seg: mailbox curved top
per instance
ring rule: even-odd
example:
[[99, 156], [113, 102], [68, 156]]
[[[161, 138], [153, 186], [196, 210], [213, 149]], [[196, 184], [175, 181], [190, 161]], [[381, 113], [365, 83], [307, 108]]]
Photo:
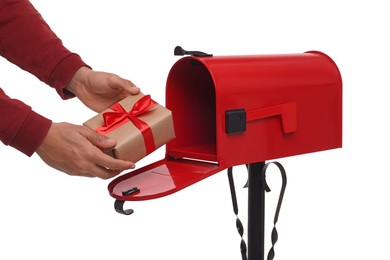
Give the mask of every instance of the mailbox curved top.
[[[225, 98], [239, 94], [258, 96], [259, 92], [265, 95], [269, 94], [269, 88], [278, 88], [279, 94], [285, 94], [283, 91], [289, 92], [300, 85], [310, 85], [315, 88], [318, 84], [337, 84], [341, 90], [341, 75], [338, 68], [333, 60], [327, 55], [321, 52], [315, 51], [310, 51], [300, 54], [255, 55], [239, 56], [225, 56], [203, 57], [187, 57], [201, 63], [207, 68], [214, 83], [214, 88], [218, 93], [217, 97]], [[171, 71], [174, 73], [175, 66], [180, 66], [180, 62], [185, 62], [185, 58], [179, 61], [173, 67]]]
[[[186, 153], [182, 154], [181, 149], [192, 147], [196, 150], [194, 154], [195, 158], [214, 161], [223, 165], [230, 166], [255, 162], [341, 147], [342, 111], [342, 81], [340, 73], [334, 61], [326, 54], [316, 51], [311, 51], [304, 53], [296, 54], [196, 57], [184, 57], [174, 64], [168, 76], [166, 90], [166, 106], [173, 111], [177, 138], [167, 146], [167, 153], [175, 157], [183, 157]], [[241, 131], [234, 131], [236, 120]], [[232, 124], [233, 133], [228, 128], [227, 124]]]

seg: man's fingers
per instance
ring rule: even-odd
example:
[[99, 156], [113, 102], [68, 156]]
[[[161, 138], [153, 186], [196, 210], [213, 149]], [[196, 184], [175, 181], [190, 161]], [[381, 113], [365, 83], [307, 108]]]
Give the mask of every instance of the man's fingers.
[[117, 170], [113, 170], [107, 169], [103, 167], [96, 166], [93, 173], [94, 176], [103, 179], [109, 179], [116, 176], [122, 172], [122, 171]]
[[104, 153], [102, 150], [106, 150], [112, 148], [114, 148], [116, 144], [116, 140], [113, 139], [101, 134], [99, 134], [88, 128], [84, 127], [83, 133], [82, 133], [93, 146], [93, 147], [86, 159], [91, 162], [88, 168], [87, 173], [92, 175], [103, 179], [107, 179], [113, 177], [117, 175], [122, 171], [134, 168], [135, 166], [133, 162], [116, 159]]
[[113, 177], [119, 174], [125, 170], [131, 169], [135, 167], [134, 163], [127, 161], [116, 159], [98, 150], [95, 154], [91, 159], [88, 164], [80, 168], [84, 169], [78, 173], [71, 175], [77, 175], [91, 177], [98, 177], [104, 179], [108, 179]]
[[96, 164], [107, 169], [113, 170], [117, 170], [121, 171], [133, 168], [135, 167], [135, 164], [133, 162], [117, 159], [105, 154], [104, 153], [101, 157], [101, 159], [96, 162]]
[[112, 171], [121, 172], [125, 170], [131, 169], [135, 167], [135, 164], [132, 162], [114, 158], [108, 155], [97, 149], [95, 154], [92, 159], [93, 163], [98, 166], [104, 169], [108, 170], [112, 172]]
[[110, 85], [115, 88], [119, 88], [128, 93], [134, 95], [138, 94], [140, 91], [140, 89], [132, 82], [130, 80], [124, 79], [116, 75], [115, 76], [110, 78], [111, 80]]
[[84, 129], [84, 133], [83, 135], [95, 146], [100, 148], [107, 149], [115, 147], [116, 143], [116, 140], [108, 137], [104, 135], [97, 133], [90, 129], [86, 127]]
[[139, 93], [140, 92], [140, 88], [139, 88], [134, 84], [132, 82], [128, 80], [123, 80], [125, 81], [123, 85], [123, 90], [133, 95], [135, 95]]

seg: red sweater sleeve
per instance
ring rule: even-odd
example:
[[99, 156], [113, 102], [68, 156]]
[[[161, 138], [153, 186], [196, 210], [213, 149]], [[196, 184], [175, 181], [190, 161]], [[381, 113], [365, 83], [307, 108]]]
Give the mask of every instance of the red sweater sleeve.
[[18, 100], [9, 98], [0, 87], [0, 113], [1, 117], [0, 124], [0, 139], [5, 145], [9, 145], [15, 148], [29, 156], [31, 156], [43, 141], [51, 125], [51, 120], [48, 119], [34, 112], [29, 106]]
[[[77, 54], [71, 52], [63, 46], [61, 41], [50, 28], [30, 2], [26, 0], [9, 0], [5, 1], [0, 1], [0, 55], [4, 57], [11, 62], [34, 75], [39, 79], [55, 89], [64, 100], [74, 96], [64, 89], [76, 71], [83, 66], [87, 66]], [[40, 145], [45, 137], [49, 129], [51, 124], [50, 120], [34, 112], [29, 106], [18, 100], [9, 98], [1, 89], [0, 94], [0, 139], [4, 144], [9, 145], [31, 156]]]

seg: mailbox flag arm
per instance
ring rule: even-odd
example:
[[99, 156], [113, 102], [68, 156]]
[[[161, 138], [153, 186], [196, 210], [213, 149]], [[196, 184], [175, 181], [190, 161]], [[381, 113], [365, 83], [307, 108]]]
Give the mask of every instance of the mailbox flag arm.
[[281, 120], [283, 131], [286, 133], [292, 133], [296, 131], [297, 127], [297, 112], [295, 101], [287, 103], [255, 109], [246, 111], [247, 122], [253, 121], [279, 115], [281, 116]]

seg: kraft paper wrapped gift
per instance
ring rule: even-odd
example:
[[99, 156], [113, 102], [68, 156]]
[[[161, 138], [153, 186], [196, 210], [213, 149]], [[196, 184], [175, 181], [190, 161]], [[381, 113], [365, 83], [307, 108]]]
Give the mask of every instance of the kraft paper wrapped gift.
[[175, 137], [173, 122], [171, 111], [152, 100], [149, 95], [140, 94], [136, 95], [130, 95], [92, 118], [84, 122], [84, 126], [89, 128], [114, 139], [117, 141], [115, 148], [107, 153], [116, 158], [136, 162], [168, 142]]

